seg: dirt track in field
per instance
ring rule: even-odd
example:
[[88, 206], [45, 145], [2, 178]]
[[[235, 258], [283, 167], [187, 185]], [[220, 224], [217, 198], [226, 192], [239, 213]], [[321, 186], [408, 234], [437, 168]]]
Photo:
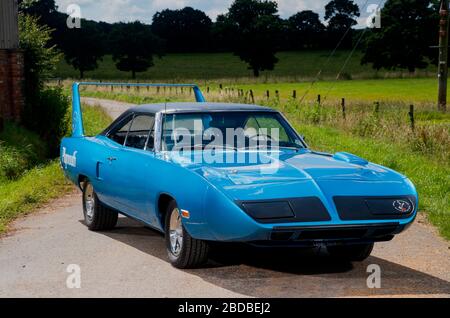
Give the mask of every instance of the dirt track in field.
[[[82, 221], [81, 195], [75, 190], [71, 194], [57, 200], [29, 216], [15, 222], [9, 235], [0, 239], [0, 297], [319, 297], [358, 297], [362, 296], [405, 297], [417, 296], [422, 297], [450, 296], [450, 243], [439, 237], [433, 227], [428, 224], [423, 216], [419, 216], [414, 225], [391, 242], [377, 244], [371, 258], [360, 264], [332, 264], [327, 258], [293, 250], [277, 253], [258, 250], [242, 251], [236, 248], [227, 248], [212, 260], [207, 268], [184, 271], [171, 268], [166, 256], [163, 236], [128, 218], [120, 218], [117, 228], [113, 231], [96, 233], [88, 231]], [[67, 267], [71, 264], [79, 265], [81, 272], [81, 289], [70, 289], [66, 287]], [[116, 102], [84, 99], [85, 103], [102, 105], [114, 118], [131, 105]], [[371, 289], [367, 287], [367, 267], [374, 264], [381, 268], [381, 289]]]

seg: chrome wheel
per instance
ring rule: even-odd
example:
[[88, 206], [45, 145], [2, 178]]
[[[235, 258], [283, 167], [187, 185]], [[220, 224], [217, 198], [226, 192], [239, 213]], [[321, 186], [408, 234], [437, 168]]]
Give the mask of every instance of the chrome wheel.
[[181, 217], [178, 208], [175, 208], [171, 213], [169, 228], [170, 247], [171, 251], [172, 254], [177, 257], [179, 256], [182, 249], [183, 243], [183, 231]]
[[86, 186], [84, 199], [86, 212], [86, 216], [90, 221], [94, 217], [95, 205], [94, 190], [92, 184], [88, 183]]

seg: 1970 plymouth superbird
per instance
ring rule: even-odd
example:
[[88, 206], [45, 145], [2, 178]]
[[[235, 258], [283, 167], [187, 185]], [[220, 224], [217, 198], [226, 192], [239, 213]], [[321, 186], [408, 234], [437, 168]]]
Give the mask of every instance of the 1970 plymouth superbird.
[[[404, 176], [394, 171], [345, 152], [333, 154], [316, 152], [310, 149], [281, 113], [270, 108], [243, 104], [207, 103], [197, 85], [172, 85], [193, 88], [197, 103], [168, 103], [137, 106], [126, 111], [98, 136], [85, 136], [80, 104], [79, 86], [93, 83], [74, 83], [73, 88], [73, 135], [61, 142], [61, 164], [67, 177], [82, 189], [82, 198], [85, 222], [90, 230], [110, 230], [116, 225], [119, 213], [138, 220], [165, 234], [168, 254], [172, 264], [179, 268], [199, 267], [207, 261], [210, 242], [243, 242], [263, 246], [326, 246], [331, 257], [353, 261], [362, 261], [370, 255], [375, 242], [388, 241], [408, 227], [417, 216], [418, 198], [414, 185]], [[166, 84], [127, 84], [125, 85], [162, 86]]]

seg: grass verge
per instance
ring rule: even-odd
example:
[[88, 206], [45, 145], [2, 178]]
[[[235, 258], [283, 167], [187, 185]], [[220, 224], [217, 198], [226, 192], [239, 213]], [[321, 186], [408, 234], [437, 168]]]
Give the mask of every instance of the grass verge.
[[[11, 181], [0, 181], [0, 234], [4, 233], [7, 229], [9, 223], [18, 217], [30, 213], [34, 209], [65, 193], [69, 192], [73, 188], [65, 178], [59, 164], [59, 160], [53, 160], [45, 164], [42, 164], [23, 173], [18, 179]], [[108, 115], [100, 107], [84, 107], [84, 117], [86, 124], [86, 133], [93, 135], [104, 129], [111, 121]]]
[[46, 202], [68, 192], [71, 188], [63, 175], [58, 161], [54, 161], [44, 166], [34, 168], [24, 174], [21, 178], [16, 181], [5, 183], [0, 185], [0, 233], [5, 232], [9, 223], [20, 215], [24, 215]]

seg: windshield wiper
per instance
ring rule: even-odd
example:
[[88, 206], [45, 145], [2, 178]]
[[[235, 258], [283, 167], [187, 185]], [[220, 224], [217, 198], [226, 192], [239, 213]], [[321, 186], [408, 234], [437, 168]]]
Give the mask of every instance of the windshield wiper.
[[[227, 145], [211, 145], [213, 149], [219, 148], [224, 149], [228, 149], [230, 150], [237, 151], [239, 150], [235, 147]], [[197, 144], [192, 147], [193, 149], [198, 148], [202, 148], [200, 149], [205, 150], [206, 147], [210, 145], [204, 144]]]

